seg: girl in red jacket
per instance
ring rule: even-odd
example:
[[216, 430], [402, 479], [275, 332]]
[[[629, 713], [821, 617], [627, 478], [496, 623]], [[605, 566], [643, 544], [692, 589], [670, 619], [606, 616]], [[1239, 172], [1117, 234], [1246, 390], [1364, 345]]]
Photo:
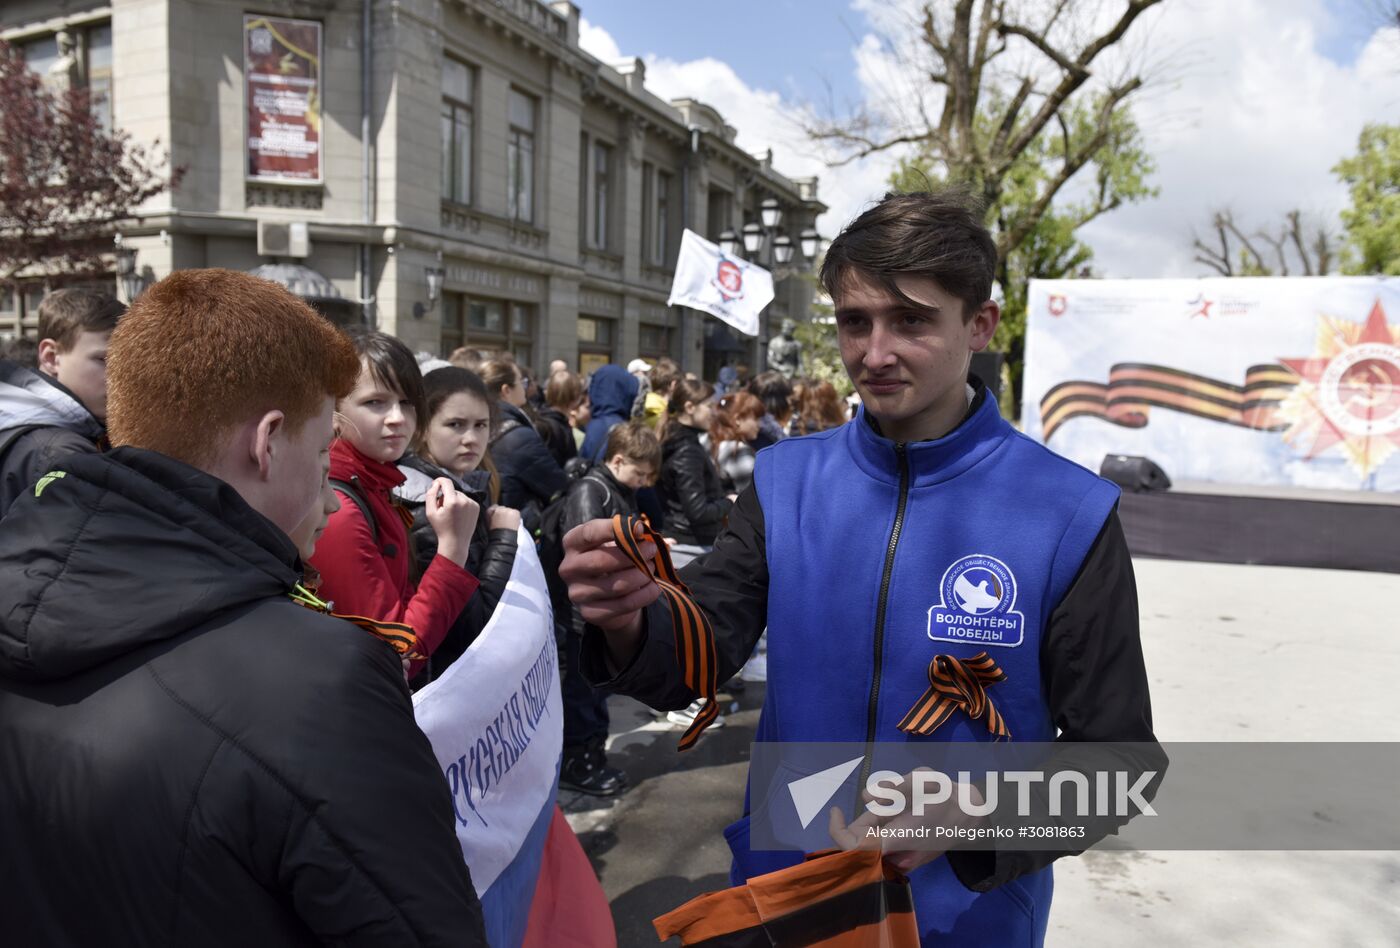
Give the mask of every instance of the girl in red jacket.
[[446, 478], [436, 479], [426, 495], [426, 515], [438, 538], [437, 554], [416, 579], [412, 576], [413, 549], [409, 541], [407, 511], [392, 499], [390, 491], [405, 480], [396, 465], [412, 440], [420, 417], [425, 414], [421, 375], [411, 351], [397, 339], [381, 332], [357, 331], [350, 335], [361, 358], [361, 372], [355, 389], [338, 404], [338, 437], [331, 445], [330, 476], [340, 495], [341, 508], [331, 516], [310, 563], [322, 576], [318, 596], [333, 603], [334, 612], [405, 624], [413, 628], [421, 655], [432, 655], [479, 586], [464, 566], [480, 508]]

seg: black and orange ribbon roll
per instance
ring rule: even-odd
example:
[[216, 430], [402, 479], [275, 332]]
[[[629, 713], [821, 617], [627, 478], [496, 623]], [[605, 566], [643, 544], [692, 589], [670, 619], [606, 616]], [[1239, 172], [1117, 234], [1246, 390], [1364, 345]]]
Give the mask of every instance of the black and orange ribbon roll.
[[[693, 599], [673, 567], [665, 541], [643, 517], [615, 515], [613, 519], [614, 540], [638, 569], [652, 576], [661, 590], [672, 617], [678, 663], [685, 686], [705, 700], [703, 708], [681, 738], [678, 748], [683, 751], [693, 746], [700, 735], [719, 715], [716, 695], [718, 688], [717, 653], [713, 626], [705, 613]], [[650, 564], [642, 554], [640, 545], [649, 540], [655, 545], [656, 553]], [[640, 541], [633, 535], [637, 524], [642, 524], [643, 536]]]

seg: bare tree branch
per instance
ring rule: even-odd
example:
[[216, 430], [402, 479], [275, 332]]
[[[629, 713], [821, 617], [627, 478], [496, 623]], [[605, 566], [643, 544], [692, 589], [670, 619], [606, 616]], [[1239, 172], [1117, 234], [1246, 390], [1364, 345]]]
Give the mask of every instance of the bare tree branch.
[[1086, 46], [1072, 62], [1078, 69], [1066, 70], [1059, 84], [1047, 96], [1041, 107], [1007, 148], [1008, 158], [1003, 159], [1002, 168], [1009, 169], [1011, 160], [1022, 152], [1039, 135], [1055, 112], [1059, 111], [1071, 94], [1078, 90], [1089, 77], [1088, 67], [1101, 52], [1120, 40], [1137, 17], [1162, 0], [1130, 0], [1128, 6], [1113, 27]]
[[1286, 234], [1293, 242], [1303, 266], [1304, 275], [1311, 276], [1315, 273], [1312, 262], [1303, 240], [1301, 224], [1301, 212], [1296, 209], [1287, 213], [1286, 217], [1287, 223]]
[[998, 237], [998, 252], [1003, 255], [1010, 252], [1022, 242], [1052, 203], [1056, 195], [1075, 173], [1093, 158], [1108, 141], [1113, 113], [1121, 101], [1142, 85], [1141, 78], [1134, 78], [1123, 85], [1110, 90], [1105, 96], [1098, 112], [1095, 133], [1074, 152], [1066, 154], [1064, 163], [1059, 171], [1046, 185], [1043, 192], [1027, 213], [1008, 231], [1003, 231]]

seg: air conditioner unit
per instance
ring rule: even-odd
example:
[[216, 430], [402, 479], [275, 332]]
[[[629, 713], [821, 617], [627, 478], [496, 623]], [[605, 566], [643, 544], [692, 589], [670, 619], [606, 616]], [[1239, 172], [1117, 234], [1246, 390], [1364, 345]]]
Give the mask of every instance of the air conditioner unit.
[[309, 230], [307, 222], [284, 222], [259, 220], [257, 234], [257, 251], [260, 256], [304, 258], [308, 256], [310, 251]]

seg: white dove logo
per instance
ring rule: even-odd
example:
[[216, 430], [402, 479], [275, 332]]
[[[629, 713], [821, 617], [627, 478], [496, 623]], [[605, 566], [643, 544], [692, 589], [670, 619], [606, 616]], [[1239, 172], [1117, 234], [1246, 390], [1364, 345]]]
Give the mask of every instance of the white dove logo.
[[961, 608], [969, 614], [978, 615], [989, 612], [997, 606], [1001, 598], [1001, 588], [993, 574], [974, 585], [968, 574], [978, 571], [970, 570], [959, 575], [954, 582], [954, 593]]
[[1024, 641], [1025, 623], [1023, 614], [1016, 610], [1018, 580], [1004, 561], [985, 554], [974, 554], [958, 558], [945, 572], [940, 583], [940, 601], [928, 609], [928, 637], [933, 641], [954, 642], [971, 646], [1018, 646]]

